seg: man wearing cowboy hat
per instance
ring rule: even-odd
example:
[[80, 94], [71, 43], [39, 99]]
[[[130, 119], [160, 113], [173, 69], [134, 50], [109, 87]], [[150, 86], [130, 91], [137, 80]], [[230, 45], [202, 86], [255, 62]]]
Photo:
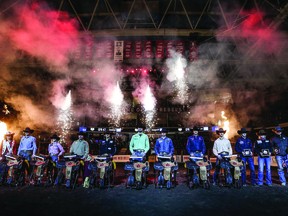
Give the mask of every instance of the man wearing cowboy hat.
[[288, 138], [282, 134], [283, 129], [279, 126], [277, 126], [272, 130], [275, 134], [275, 136], [271, 139], [272, 147], [273, 147], [277, 163], [278, 169], [279, 180], [280, 180], [282, 186], [286, 186], [286, 180], [284, 172], [283, 165], [282, 165], [287, 159], [288, 142]]
[[[87, 159], [89, 152], [89, 146], [88, 142], [84, 140], [84, 137], [85, 133], [81, 132], [79, 132], [78, 135], [78, 139], [73, 142], [70, 148], [70, 152], [71, 154], [75, 154], [79, 156], [84, 160]], [[85, 179], [85, 178], [89, 176], [88, 166], [89, 162], [85, 160], [84, 165], [81, 163], [80, 169], [83, 174], [83, 183]]]
[[107, 154], [112, 156], [115, 155], [117, 150], [116, 143], [111, 137], [111, 134], [108, 132], [107, 131], [104, 135], [104, 139], [101, 139], [100, 142], [99, 155]]
[[219, 136], [219, 138], [215, 140], [213, 147], [213, 154], [217, 157], [215, 171], [213, 175], [213, 179], [214, 183], [213, 183], [215, 186], [218, 179], [218, 177], [220, 170], [220, 160], [222, 160], [222, 158], [220, 154], [222, 152], [228, 152], [230, 156], [231, 155], [233, 154], [232, 149], [230, 141], [226, 138], [225, 139], [224, 135], [226, 132], [227, 131], [222, 128], [218, 129], [220, 130], [216, 130], [216, 132]]
[[7, 154], [12, 154], [13, 152], [13, 148], [15, 144], [15, 140], [13, 140], [13, 135], [15, 134], [9, 131], [8, 131], [4, 134], [4, 138], [2, 142], [2, 149], [1, 153], [2, 151], [2, 156], [5, 156]]
[[79, 132], [78, 135], [78, 139], [73, 142], [70, 148], [70, 153], [75, 154], [82, 157], [82, 159], [86, 159], [89, 153], [89, 146], [88, 142], [84, 140], [84, 137], [85, 133], [81, 132]]
[[[189, 155], [192, 156], [201, 157], [205, 155], [206, 151], [206, 146], [204, 140], [204, 138], [198, 134], [200, 129], [196, 126], [194, 126], [192, 130], [193, 131], [193, 135], [188, 137], [186, 148]], [[205, 162], [200, 162], [204, 165], [200, 166], [199, 172], [201, 180], [207, 180], [207, 168], [205, 164], [207, 164], [207, 158], [205, 158]], [[194, 169], [193, 171], [192, 175], [194, 173]]]
[[245, 186], [246, 186], [246, 163], [248, 163], [250, 169], [251, 185], [255, 186], [256, 184], [256, 179], [254, 163], [253, 152], [253, 146], [252, 142], [247, 136], [248, 130], [247, 132], [246, 128], [242, 128], [236, 132], [242, 137], [239, 137], [236, 142], [235, 149], [235, 150], [240, 156], [244, 165], [241, 171], [242, 185]]
[[174, 146], [172, 140], [166, 136], [167, 132], [167, 129], [163, 128], [160, 128], [159, 132], [161, 133], [161, 137], [156, 140], [156, 143], [154, 149], [157, 156], [161, 153], [165, 153], [172, 156], [174, 152]]
[[59, 142], [60, 138], [60, 137], [56, 135], [58, 134], [54, 134], [49, 138], [51, 139], [51, 143], [48, 146], [48, 152], [53, 162], [57, 162], [58, 161], [60, 156], [64, 154], [65, 151], [64, 150], [62, 146]]
[[145, 153], [145, 154], [149, 151], [150, 147], [149, 140], [148, 136], [144, 133], [143, 132], [143, 127], [139, 126], [137, 129], [137, 133], [133, 135], [130, 141], [129, 149], [132, 155], [134, 152], [134, 150], [139, 149], [143, 150]]
[[193, 135], [188, 137], [188, 138], [186, 146], [187, 151], [189, 155], [194, 156], [192, 155], [196, 152], [200, 152], [204, 155], [206, 152], [206, 146], [203, 137], [198, 135], [199, 131], [199, 128], [195, 126], [194, 126], [192, 130], [193, 131]]
[[36, 138], [33, 136], [30, 135], [35, 131], [27, 127], [23, 130], [24, 136], [21, 138], [17, 154], [18, 155], [23, 157], [29, 161], [31, 161], [31, 156], [34, 156], [36, 153], [37, 148], [36, 143]]
[[258, 156], [258, 184], [259, 186], [263, 186], [264, 170], [264, 165], [265, 163], [266, 171], [266, 182], [267, 186], [272, 186], [271, 171], [271, 159], [272, 145], [270, 141], [266, 139], [266, 134], [265, 130], [261, 129], [257, 134], [258, 135], [258, 139], [256, 140], [254, 149]]

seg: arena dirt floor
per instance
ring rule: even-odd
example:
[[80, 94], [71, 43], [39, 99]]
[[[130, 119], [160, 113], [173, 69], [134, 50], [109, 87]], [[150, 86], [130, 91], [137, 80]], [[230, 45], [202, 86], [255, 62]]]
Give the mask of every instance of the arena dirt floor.
[[73, 190], [64, 188], [57, 188], [51, 187], [47, 188], [31, 186], [15, 187], [0, 186], [0, 212], [1, 216], [32, 215], [46, 216], [63, 215], [76, 216], [80, 215], [87, 216], [105, 215], [134, 216], [170, 216], [191, 215], [195, 216], [200, 215], [227, 215], [231, 216], [236, 215], [262, 215], [288, 216], [288, 187], [283, 187], [279, 185], [278, 178], [275, 169], [273, 172], [273, 187], [264, 186], [260, 187], [247, 186], [240, 189], [213, 186], [208, 190], [201, 188], [190, 190], [186, 184], [185, 168], [180, 167], [177, 179], [178, 183], [176, 187], [170, 190], [164, 189], [155, 189], [153, 182], [153, 171], [149, 172], [148, 180], [149, 186], [145, 189], [140, 190], [132, 189], [126, 189], [125, 184], [126, 175], [118, 165], [114, 187], [109, 189], [86, 189], [80, 186]]

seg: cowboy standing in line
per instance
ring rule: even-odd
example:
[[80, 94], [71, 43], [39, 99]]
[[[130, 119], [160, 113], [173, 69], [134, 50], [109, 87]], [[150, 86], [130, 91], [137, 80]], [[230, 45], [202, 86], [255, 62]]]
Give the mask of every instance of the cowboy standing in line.
[[218, 177], [220, 170], [220, 160], [222, 160], [222, 158], [220, 154], [222, 152], [228, 152], [230, 156], [231, 154], [232, 156], [232, 149], [230, 141], [226, 138], [225, 139], [224, 135], [226, 132], [227, 131], [222, 128], [218, 129], [220, 130], [216, 130], [216, 132], [219, 136], [219, 138], [215, 140], [213, 147], [213, 154], [217, 157], [215, 171], [213, 175], [213, 183], [215, 186], [218, 179]]
[[287, 160], [288, 140], [288, 138], [282, 134], [283, 129], [279, 126], [278, 126], [274, 128], [276, 129], [271, 130], [275, 133], [275, 135], [271, 140], [272, 145], [275, 155], [277, 163], [278, 169], [279, 180], [280, 180], [282, 186], [286, 186], [286, 180], [283, 167], [283, 163]]
[[144, 151], [146, 155], [150, 148], [149, 139], [147, 135], [143, 133], [143, 129], [144, 128], [140, 127], [137, 129], [137, 133], [133, 135], [130, 141], [129, 149], [132, 155], [134, 152], [134, 150], [136, 150], [140, 149]]
[[174, 152], [174, 146], [172, 140], [166, 136], [167, 132], [167, 129], [163, 128], [160, 132], [161, 132], [161, 137], [156, 140], [156, 143], [154, 149], [157, 156], [162, 153], [164, 153], [168, 155], [172, 156]]
[[272, 186], [271, 171], [271, 159], [272, 145], [270, 141], [266, 139], [266, 134], [265, 130], [261, 130], [256, 134], [258, 135], [258, 139], [256, 140], [254, 149], [258, 156], [258, 184], [259, 186], [263, 186], [264, 170], [264, 165], [265, 163], [266, 171], [266, 182], [267, 186]]
[[57, 162], [58, 161], [60, 156], [64, 154], [65, 151], [64, 150], [61, 144], [59, 143], [60, 137], [55, 134], [54, 134], [50, 137], [51, 141], [51, 142], [48, 147], [48, 152], [53, 162]]
[[113, 140], [110, 133], [105, 133], [104, 135], [104, 139], [101, 139], [100, 142], [99, 155], [102, 155], [107, 154], [111, 156], [115, 155], [117, 150], [116, 142]]
[[194, 126], [192, 130], [193, 131], [193, 135], [188, 137], [187, 143], [186, 146], [187, 151], [190, 156], [194, 156], [195, 151], [196, 152], [200, 152], [204, 155], [206, 152], [206, 148], [204, 140], [204, 138], [198, 134], [199, 132], [199, 128], [195, 126]]
[[[203, 137], [199, 135], [199, 131], [200, 129], [196, 126], [194, 126], [192, 130], [193, 131], [193, 135], [188, 137], [187, 143], [186, 146], [187, 151], [190, 156], [203, 157], [203, 159], [206, 152], [206, 146]], [[200, 169], [200, 178], [203, 180], [207, 180], [207, 167], [205, 166], [201, 166]], [[204, 162], [203, 160], [203, 163], [207, 163], [206, 161]], [[207, 159], [206, 157], [205, 161]]]
[[[79, 156], [80, 157], [84, 160], [87, 159], [89, 152], [89, 145], [88, 143], [84, 138], [85, 133], [81, 132], [79, 132], [78, 135], [78, 139], [73, 142], [70, 148], [70, 152], [71, 154], [75, 154]], [[85, 179], [85, 178], [89, 176], [88, 167], [88, 161], [85, 161], [83, 165], [83, 161], [81, 164], [80, 169], [82, 171], [83, 175], [83, 183]]]
[[36, 143], [36, 139], [35, 137], [31, 135], [34, 131], [35, 130], [32, 130], [28, 127], [27, 127], [22, 131], [24, 132], [24, 136], [21, 138], [18, 150], [17, 155], [20, 156], [24, 157], [26, 160], [31, 161], [31, 157], [33, 157], [36, 153], [37, 148]]
[[24, 163], [25, 168], [27, 171], [29, 177], [31, 178], [32, 173], [33, 169], [33, 166], [30, 165], [30, 162], [32, 158], [36, 153], [37, 148], [36, 143], [36, 139], [35, 137], [31, 135], [34, 131], [28, 127], [27, 127], [23, 130], [24, 136], [21, 138], [17, 153], [17, 155], [22, 157], [27, 161]]
[[243, 167], [241, 171], [241, 175], [242, 181], [243, 186], [246, 186], [246, 163], [248, 163], [250, 169], [251, 185], [254, 186], [256, 185], [256, 179], [254, 163], [253, 152], [253, 146], [252, 142], [247, 136], [248, 130], [247, 132], [246, 128], [240, 128], [242, 129], [237, 131], [237, 132], [241, 137], [238, 138], [236, 142], [235, 149], [235, 151], [239, 154], [241, 158], [243, 163]]
[[13, 153], [13, 149], [15, 144], [15, 140], [13, 138], [14, 133], [13, 133], [9, 131], [7, 131], [2, 142], [2, 149], [1, 154], [2, 152], [2, 157], [6, 155], [7, 154], [11, 154]]

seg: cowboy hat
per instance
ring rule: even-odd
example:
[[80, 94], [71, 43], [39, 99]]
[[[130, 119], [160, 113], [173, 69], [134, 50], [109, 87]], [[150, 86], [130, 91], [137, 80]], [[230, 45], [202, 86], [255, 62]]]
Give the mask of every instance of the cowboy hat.
[[83, 132], [81, 131], [76, 134], [79, 135], [85, 136], [86, 134]]
[[265, 135], [266, 135], [266, 133], [264, 129], [262, 129], [258, 131], [257, 134], [258, 136]]
[[195, 126], [192, 128], [192, 131], [199, 131], [200, 130], [199, 127]]
[[6, 136], [12, 136], [16, 133], [13, 133], [9, 131], [8, 131], [3, 135]]
[[216, 132], [217, 134], [222, 133], [224, 133], [225, 135], [226, 132], [227, 131], [222, 128], [219, 128], [219, 130], [216, 130]]
[[165, 128], [160, 128], [159, 131], [161, 133], [167, 133], [169, 131]]
[[283, 131], [283, 128], [279, 127], [281, 126], [277, 126], [273, 129], [271, 130], [274, 132], [279, 132]]
[[245, 129], [247, 128], [242, 128], [236, 132], [239, 134], [247, 133], [249, 132]]
[[52, 139], [60, 140], [60, 137], [58, 136], [56, 135], [58, 134], [54, 134], [49, 138]]
[[33, 130], [28, 127], [26, 127], [23, 131], [23, 132], [27, 132], [32, 133], [35, 131]]

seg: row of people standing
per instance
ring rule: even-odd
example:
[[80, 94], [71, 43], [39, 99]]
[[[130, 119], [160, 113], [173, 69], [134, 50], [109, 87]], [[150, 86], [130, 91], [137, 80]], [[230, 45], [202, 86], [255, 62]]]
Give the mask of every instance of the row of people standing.
[[[283, 130], [279, 125], [272, 130], [275, 134], [270, 141], [267, 137], [266, 131], [262, 129], [257, 132], [258, 139], [253, 143], [247, 136], [248, 132], [245, 127], [237, 131], [240, 136], [237, 140], [235, 146], [235, 151], [241, 158], [244, 166], [241, 171], [242, 185], [247, 186], [246, 175], [246, 165], [247, 163], [250, 169], [251, 185], [255, 186], [256, 185], [262, 186], [264, 183], [264, 164], [266, 169], [266, 175], [265, 179], [268, 186], [272, 186], [271, 169], [271, 154], [274, 153], [277, 162], [279, 179], [282, 186], [286, 186], [286, 180], [283, 165], [287, 159], [288, 147], [288, 138], [282, 134]], [[215, 131], [219, 137], [214, 141], [213, 150], [213, 154], [217, 157], [215, 171], [213, 175], [213, 181], [215, 185], [217, 183], [220, 170], [221, 152], [228, 152], [230, 156], [234, 153], [230, 141], [223, 135], [227, 132], [222, 128]], [[206, 155], [206, 146], [203, 137], [199, 135], [200, 128], [194, 126], [192, 130], [192, 135], [188, 137], [186, 148], [187, 152], [192, 156], [199, 152]], [[149, 149], [149, 140], [147, 135], [143, 133], [143, 128], [139, 128], [138, 133], [132, 136], [129, 147], [132, 154], [133, 154], [134, 149], [145, 149], [145, 154]], [[166, 136], [166, 130], [161, 131], [161, 137], [157, 139], [154, 150], [156, 155], [158, 155], [162, 152], [169, 154], [173, 154], [174, 148], [172, 140]], [[258, 179], [256, 179], [254, 160], [255, 153], [258, 157]], [[243, 155], [247, 149], [251, 155]]]
[[[287, 159], [288, 147], [288, 138], [282, 134], [283, 130], [279, 125], [272, 130], [275, 134], [271, 139], [267, 139], [267, 135], [266, 130], [262, 129], [257, 132], [258, 139], [253, 143], [247, 136], [248, 132], [245, 127], [237, 131], [240, 136], [237, 140], [235, 146], [235, 150], [237, 154], [239, 154], [243, 162], [243, 167], [241, 176], [243, 185], [246, 185], [246, 165], [247, 163], [250, 169], [251, 185], [257, 185], [262, 186], [264, 183], [264, 166], [265, 164], [266, 173], [265, 180], [267, 186], [272, 186], [271, 167], [271, 156], [274, 152], [278, 168], [278, 174], [280, 182], [282, 186], [286, 186], [286, 180], [283, 165]], [[227, 151], [232, 155], [232, 148], [229, 140], [224, 137], [226, 131], [221, 128], [215, 132], [220, 136], [214, 143], [213, 150], [214, 155], [217, 156], [216, 168], [213, 176], [214, 184], [217, 180], [217, 178], [220, 168], [217, 163], [221, 158], [218, 153], [222, 151]], [[254, 154], [258, 155], [258, 182], [256, 178], [254, 162]], [[246, 151], [250, 152], [250, 155], [245, 155]]]
[[[240, 136], [237, 140], [235, 146], [235, 150], [240, 156], [244, 165], [242, 171], [242, 181], [243, 185], [246, 185], [246, 162], [250, 168], [251, 184], [254, 185], [263, 185], [264, 171], [264, 164], [266, 168], [266, 183], [268, 186], [272, 185], [271, 174], [271, 154], [274, 153], [277, 162], [279, 179], [282, 185], [286, 186], [286, 180], [283, 165], [287, 158], [288, 142], [288, 138], [282, 134], [283, 130], [279, 125], [273, 129], [275, 136], [270, 140], [267, 139], [265, 130], [261, 130], [257, 133], [258, 138], [254, 144], [247, 136], [248, 132], [244, 127], [237, 131]], [[213, 147], [213, 153], [217, 158], [215, 170], [213, 177], [214, 182], [217, 182], [217, 179], [220, 169], [218, 161], [221, 160], [220, 152], [225, 151], [229, 152], [230, 156], [233, 153], [230, 141], [223, 135], [227, 132], [221, 128], [215, 132], [219, 135], [219, 138], [215, 140]], [[32, 136], [33, 130], [28, 127], [23, 130], [24, 135], [21, 139], [17, 153], [17, 155], [21, 156], [30, 161], [32, 156], [35, 155], [37, 149], [36, 142], [36, 138]], [[199, 135], [199, 127], [193, 127], [192, 131], [192, 135], [188, 137], [186, 148], [189, 154], [192, 155], [196, 152], [202, 152], [203, 155], [206, 154], [206, 148], [204, 138]], [[132, 136], [129, 147], [131, 154], [136, 149], [143, 149], [147, 153], [150, 148], [148, 136], [143, 132], [143, 128], [138, 128], [137, 133]], [[172, 140], [166, 136], [168, 130], [164, 129], [161, 131], [161, 137], [156, 140], [155, 148], [154, 148], [156, 155], [160, 154], [162, 151], [173, 156], [174, 148]], [[70, 148], [70, 152], [78, 155], [85, 159], [88, 157], [89, 151], [89, 146], [88, 142], [84, 140], [84, 133], [80, 132], [78, 135], [78, 139], [73, 142]], [[48, 147], [48, 152], [54, 162], [58, 161], [59, 157], [64, 154], [64, 150], [59, 142], [60, 138], [55, 134], [51, 138], [51, 142]], [[100, 154], [108, 153], [113, 156], [116, 152], [116, 144], [111, 138], [108, 133], [100, 143]], [[7, 132], [2, 143], [2, 157], [6, 154], [11, 153], [15, 142], [13, 139], [14, 132]], [[258, 155], [258, 183], [256, 180], [253, 153]], [[253, 154], [249, 158], [243, 155], [244, 150], [250, 150]]]

